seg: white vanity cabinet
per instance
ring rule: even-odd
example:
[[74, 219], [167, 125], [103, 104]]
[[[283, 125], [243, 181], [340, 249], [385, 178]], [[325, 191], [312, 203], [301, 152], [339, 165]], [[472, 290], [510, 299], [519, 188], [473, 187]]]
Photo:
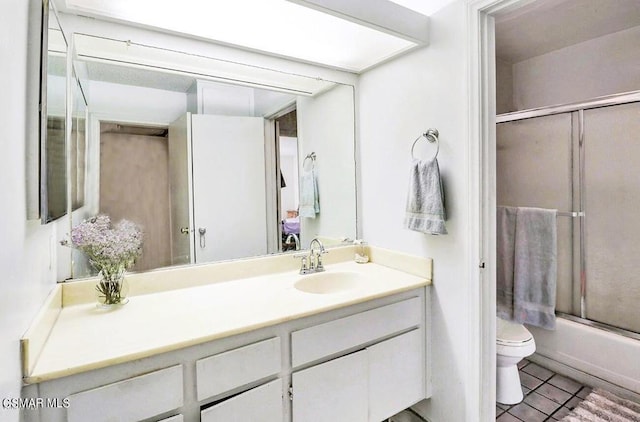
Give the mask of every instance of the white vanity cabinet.
[[429, 396], [429, 332], [428, 321], [429, 287], [423, 287], [357, 303], [304, 317], [280, 322], [242, 333], [139, 359], [33, 384], [24, 390], [25, 397], [69, 398], [69, 408], [48, 408], [25, 413], [24, 422], [84, 422], [89, 421], [236, 422], [379, 422]]

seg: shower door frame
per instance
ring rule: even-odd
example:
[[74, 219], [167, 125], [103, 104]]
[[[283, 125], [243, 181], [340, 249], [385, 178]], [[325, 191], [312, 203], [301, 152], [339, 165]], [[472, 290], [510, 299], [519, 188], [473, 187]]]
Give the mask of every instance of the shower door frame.
[[[640, 90], [605, 96], [585, 101], [553, 106], [518, 111], [496, 115], [495, 124], [518, 121], [532, 118], [569, 113], [578, 113], [578, 126], [577, 141], [579, 146], [578, 153], [578, 199], [571, 201], [580, 208], [572, 213], [579, 219], [579, 252], [573, 256], [578, 255], [579, 264], [578, 265], [580, 289], [580, 316], [562, 312], [556, 312], [557, 315], [572, 321], [635, 339], [640, 340], [640, 333], [633, 332], [619, 327], [589, 319], [586, 315], [586, 295], [587, 281], [586, 277], [585, 228], [587, 215], [584, 202], [585, 177], [584, 164], [584, 110], [634, 103], [640, 103]], [[576, 282], [574, 276], [572, 283]]]

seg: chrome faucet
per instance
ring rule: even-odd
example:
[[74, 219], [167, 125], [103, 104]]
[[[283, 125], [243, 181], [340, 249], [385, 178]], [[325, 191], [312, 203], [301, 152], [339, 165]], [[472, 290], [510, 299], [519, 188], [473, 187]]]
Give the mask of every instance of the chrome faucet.
[[[309, 258], [310, 264], [309, 262], [310, 269], [314, 270], [314, 272], [320, 272], [324, 271], [324, 267], [322, 261], [322, 255], [326, 253], [324, 246], [318, 238], [314, 238], [310, 243], [310, 250], [309, 254], [310, 260]], [[314, 246], [316, 246], [319, 248], [318, 252], [315, 251]]]
[[285, 241], [285, 243], [290, 244], [292, 237], [295, 243], [295, 250], [300, 250], [300, 243], [299, 239], [297, 235], [293, 233], [292, 233], [288, 235]]
[[318, 238], [314, 238], [310, 243], [308, 255], [304, 253], [292, 255], [296, 258], [301, 258], [301, 267], [299, 273], [302, 274], [307, 274], [325, 271], [322, 261], [322, 255], [328, 253], [325, 249], [322, 243]]

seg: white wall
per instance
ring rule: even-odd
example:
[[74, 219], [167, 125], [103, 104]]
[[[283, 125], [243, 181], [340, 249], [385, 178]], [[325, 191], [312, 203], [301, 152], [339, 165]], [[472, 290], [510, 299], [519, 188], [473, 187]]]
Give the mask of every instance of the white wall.
[[[319, 236], [332, 239], [338, 239], [344, 237], [355, 238], [356, 216], [355, 154], [354, 136], [355, 118], [353, 112], [353, 88], [348, 85], [339, 85], [316, 97], [298, 97], [297, 105], [299, 162], [299, 170], [302, 174], [304, 158], [313, 151], [316, 155], [315, 170], [318, 186], [320, 211], [314, 219], [301, 217], [301, 241], [305, 248], [313, 238]], [[306, 168], [311, 167], [308, 160]]]
[[147, 121], [165, 122], [170, 123], [187, 112], [187, 93], [182, 93], [151, 88], [133, 86], [96, 81], [89, 81], [87, 89], [88, 102], [91, 113], [95, 113], [125, 116], [131, 119], [137, 119], [142, 122]]
[[[26, 329], [55, 281], [55, 262], [50, 262], [50, 248], [54, 248], [55, 230], [53, 223], [42, 227], [39, 221], [26, 221], [26, 211], [25, 154], [28, 142], [34, 142], [34, 132], [32, 124], [36, 124], [35, 136], [37, 136], [37, 121], [27, 118], [25, 110], [32, 115], [37, 115], [38, 82], [37, 43], [28, 37], [29, 24], [38, 25], [38, 19], [29, 18], [28, 7], [41, 5], [40, 1], [3, 0], [3, 11], [0, 15], [0, 55], [3, 59], [0, 69], [0, 114], [3, 131], [0, 140], [2, 151], [0, 169], [0, 198], [0, 237], [3, 243], [0, 255], [0, 343], [0, 398], [20, 397], [21, 380], [19, 339]], [[0, 409], [0, 420], [10, 422], [19, 420], [18, 411]], [[29, 57], [27, 53], [27, 45], [31, 48]], [[36, 63], [32, 62], [35, 51]]]
[[637, 65], [640, 61], [640, 26], [629, 29], [577, 44], [517, 63], [513, 65], [513, 84], [514, 105], [517, 110], [588, 100], [600, 96], [640, 89], [640, 73]]
[[233, 116], [248, 116], [263, 117], [277, 112], [294, 102], [296, 97], [292, 94], [237, 85], [232, 85], [207, 81], [197, 80], [197, 113], [204, 114], [211, 114]]
[[[433, 342], [432, 346], [433, 384], [433, 398], [416, 406], [416, 410], [433, 422], [456, 421], [478, 421], [478, 389], [471, 380], [471, 369], [477, 371], [477, 351], [470, 341], [476, 327], [468, 325], [470, 309], [479, 306], [468, 302], [471, 295], [470, 271], [477, 271], [477, 263], [470, 262], [469, 247], [471, 243], [469, 197], [470, 189], [469, 160], [467, 152], [468, 116], [466, 1], [459, 0], [431, 16], [431, 41], [429, 46], [364, 73], [359, 83], [359, 122], [361, 159], [363, 238], [372, 244], [434, 259], [434, 279], [432, 301]], [[438, 158], [445, 187], [448, 236], [431, 236], [406, 230], [402, 227], [409, 175], [410, 149], [415, 138], [432, 126], [440, 131], [440, 150]], [[423, 142], [425, 149], [420, 152], [425, 157], [434, 152]]]
[[48, 115], [61, 116], [65, 115], [66, 80], [66, 77], [53, 75], [47, 75], [47, 111]]
[[254, 89], [250, 87], [232, 85], [219, 83], [208, 81], [197, 81], [197, 114], [209, 114], [231, 116], [254, 116]]
[[496, 59], [496, 80], [499, 82], [496, 86], [496, 113], [498, 114], [507, 113], [515, 110], [513, 103], [513, 65], [507, 61]]
[[277, 112], [296, 101], [296, 96], [288, 93], [258, 89], [254, 89], [255, 116], [267, 116]]

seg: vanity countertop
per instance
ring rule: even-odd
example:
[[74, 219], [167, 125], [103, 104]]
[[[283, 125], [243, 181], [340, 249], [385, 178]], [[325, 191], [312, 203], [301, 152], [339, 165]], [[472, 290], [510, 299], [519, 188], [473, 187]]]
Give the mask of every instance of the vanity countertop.
[[[352, 289], [328, 294], [307, 293], [294, 288], [295, 282], [310, 275], [299, 275], [296, 270], [226, 281], [180, 289], [132, 296], [128, 304], [113, 310], [101, 310], [93, 303], [82, 303], [63, 306], [56, 312], [55, 319], [31, 367], [25, 366], [25, 383], [36, 383], [142, 358], [234, 335], [409, 290], [431, 284], [430, 279], [373, 262], [362, 265], [351, 262], [339, 262], [326, 265], [326, 274], [334, 272], [352, 272], [360, 274], [366, 282]], [[23, 358], [30, 341], [27, 334], [23, 340]]]

